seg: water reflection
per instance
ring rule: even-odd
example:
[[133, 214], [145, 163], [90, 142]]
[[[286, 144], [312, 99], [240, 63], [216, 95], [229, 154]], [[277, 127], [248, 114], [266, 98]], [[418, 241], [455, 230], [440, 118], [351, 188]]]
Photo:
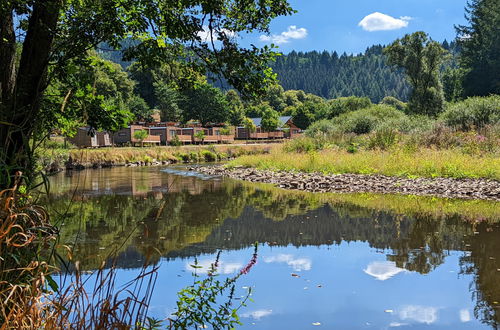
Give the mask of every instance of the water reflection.
[[[268, 186], [247, 184], [223, 179], [201, 178], [189, 171], [180, 176], [170, 167], [167, 173], [155, 168], [118, 168], [64, 174], [52, 178], [52, 199], [49, 204], [52, 210], [59, 213], [63, 224], [61, 242], [74, 246], [74, 253], [84, 270], [95, 269], [104, 261], [109, 263], [111, 255], [117, 255], [117, 265], [124, 269], [141, 267], [148, 255], [156, 256], [153, 261], [180, 262], [179, 271], [189, 273], [189, 261], [195, 256], [200, 256], [200, 265], [206, 269], [212, 260], [210, 256], [218, 250], [237, 251], [250, 248], [257, 241], [266, 245], [260, 264], [292, 272], [301, 281], [303, 276], [321, 276], [327, 267], [323, 263], [329, 250], [335, 248], [361, 263], [357, 269], [342, 268], [352, 283], [357, 283], [358, 272], [380, 284], [424, 274], [439, 276], [439, 270], [447, 268], [456, 255], [460, 266], [455, 277], [473, 279], [470, 288], [475, 305], [473, 309], [461, 308], [454, 311], [454, 318], [464, 325], [470, 324], [473, 317], [492, 327], [499, 325], [500, 277], [500, 203], [475, 201], [455, 201], [407, 196], [345, 195], [319, 195], [279, 190]], [[420, 304], [402, 304], [386, 314], [391, 318], [387, 326], [428, 325], [447, 321], [438, 317], [445, 313], [442, 306], [431, 306]], [[267, 307], [244, 312], [243, 317], [262, 323], [272, 319], [272, 326], [289, 322], [279, 316], [286, 312]], [[221, 264], [222, 273], [231, 274], [243, 267], [240, 260], [228, 260]], [[322, 258], [317, 260], [299, 251], [309, 251], [313, 246], [321, 252]], [[304, 282], [302, 291], [308, 292], [322, 284]], [[373, 260], [375, 254], [386, 256], [382, 259]], [[436, 280], [427, 286], [440, 285]], [[415, 294], [410, 286], [404, 289]]]

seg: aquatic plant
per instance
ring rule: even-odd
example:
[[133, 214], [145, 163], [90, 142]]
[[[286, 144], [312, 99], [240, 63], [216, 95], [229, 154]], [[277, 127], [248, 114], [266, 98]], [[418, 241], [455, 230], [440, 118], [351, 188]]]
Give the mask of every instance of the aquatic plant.
[[[232, 328], [236, 325], [241, 325], [237, 312], [242, 307], [246, 305], [251, 293], [251, 288], [249, 288], [245, 297], [235, 306], [233, 304], [235, 289], [235, 283], [241, 275], [247, 274], [257, 261], [257, 253], [258, 243], [255, 243], [253, 256], [247, 265], [235, 275], [222, 281], [218, 279], [218, 271], [220, 252], [217, 254], [215, 262], [211, 264], [210, 268], [207, 275], [204, 279], [199, 279], [200, 276], [195, 271], [200, 268], [196, 258], [192, 267], [194, 271], [193, 275], [195, 280], [193, 284], [181, 290], [178, 294], [177, 310], [173, 314], [173, 318], [169, 319], [171, 328], [176, 329], [186, 329], [191, 327], [200, 328], [204, 328], [211, 326], [215, 329], [228, 328]], [[229, 292], [226, 300], [220, 301], [227, 291]]]

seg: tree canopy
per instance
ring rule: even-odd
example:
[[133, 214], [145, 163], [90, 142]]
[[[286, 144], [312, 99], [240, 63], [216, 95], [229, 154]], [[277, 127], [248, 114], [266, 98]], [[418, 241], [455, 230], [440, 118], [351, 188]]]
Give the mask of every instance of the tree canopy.
[[[38, 119], [52, 117], [57, 109], [41, 107], [41, 101], [50, 81], [55, 78], [64, 79], [80, 63], [86, 61], [89, 51], [104, 43], [113, 48], [121, 48], [124, 40], [131, 39], [124, 49], [124, 60], [134, 59], [145, 66], [156, 66], [160, 63], [178, 63], [180, 71], [211, 72], [220, 74], [245, 96], [259, 95], [274, 78], [267, 64], [275, 55], [270, 47], [258, 48], [254, 46], [244, 49], [238, 43], [237, 34], [241, 32], [255, 32], [268, 33], [271, 20], [279, 16], [291, 14], [293, 10], [286, 0], [196, 0], [187, 2], [174, 0], [155, 1], [131, 0], [126, 1], [108, 0], [98, 1], [24, 0], [1, 1], [0, 8], [0, 75], [1, 104], [0, 115], [0, 164], [8, 179], [17, 169], [32, 172], [33, 165], [31, 140], [36, 132], [47, 125]], [[90, 123], [95, 123], [108, 114], [108, 124], [119, 125], [120, 117], [99, 104], [92, 112], [88, 112], [89, 117], [96, 116]], [[70, 98], [75, 97], [77, 93], [64, 93]], [[21, 49], [20, 55], [16, 50], [19, 44]], [[9, 182], [0, 182], [3, 187]]]
[[444, 96], [439, 75], [439, 70], [444, 59], [446, 52], [439, 43], [431, 40], [425, 32], [415, 32], [395, 41], [384, 50], [388, 56], [389, 64], [404, 68], [407, 78], [413, 88], [409, 102], [409, 110], [417, 114], [435, 115], [443, 111], [444, 107]]

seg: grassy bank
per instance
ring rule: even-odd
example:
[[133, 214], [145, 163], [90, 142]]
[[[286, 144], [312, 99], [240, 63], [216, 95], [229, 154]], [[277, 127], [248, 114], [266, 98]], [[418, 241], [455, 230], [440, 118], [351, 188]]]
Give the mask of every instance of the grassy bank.
[[403, 177], [440, 177], [463, 178], [486, 178], [500, 180], [500, 158], [494, 154], [472, 155], [453, 150], [439, 150], [427, 148], [423, 148], [416, 151], [394, 150], [363, 150], [353, 153], [339, 149], [329, 149], [305, 153], [286, 151], [286, 148], [277, 148], [268, 154], [241, 157], [230, 162], [228, 166], [242, 166], [275, 171], [289, 171], [318, 172], [326, 174], [341, 174], [345, 173], [362, 174], [378, 174]]
[[220, 145], [196, 146], [164, 147], [123, 147], [91, 149], [58, 148], [39, 148], [38, 153], [39, 161], [43, 167], [47, 167], [54, 163], [61, 165], [65, 164], [71, 157], [73, 162], [89, 166], [96, 164], [104, 164], [123, 165], [130, 163], [145, 162], [143, 163], [162, 162], [167, 161], [172, 163], [179, 162], [209, 162], [229, 159], [246, 155], [254, 155], [268, 153], [271, 148], [267, 145], [250, 145], [246, 146]]
[[[360, 207], [360, 216], [371, 217], [367, 211], [389, 212], [398, 216], [409, 216], [418, 218], [427, 217], [435, 218], [452, 217], [456, 216], [473, 223], [485, 222], [494, 223], [500, 221], [500, 202], [481, 200], [467, 200], [408, 195], [364, 193], [348, 193], [344, 194], [328, 193], [320, 194], [294, 190], [285, 190], [277, 188], [273, 184], [239, 182], [249, 188], [261, 191], [263, 195], [267, 197], [267, 203], [260, 201], [256, 207], [268, 217], [274, 220], [283, 220], [288, 214], [303, 214], [310, 209], [317, 208], [324, 204], [328, 204], [334, 207], [349, 205]], [[295, 206], [297, 210], [291, 210]], [[286, 211], [281, 210], [286, 207]]]

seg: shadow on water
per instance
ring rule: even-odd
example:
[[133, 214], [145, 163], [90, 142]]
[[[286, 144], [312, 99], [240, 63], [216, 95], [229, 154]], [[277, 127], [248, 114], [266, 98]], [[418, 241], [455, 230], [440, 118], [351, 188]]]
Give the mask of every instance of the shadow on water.
[[[117, 254], [116, 265], [124, 269], [139, 268], [144, 264], [145, 256], [156, 255], [154, 262], [184, 259], [214, 253], [218, 250], [238, 250], [251, 248], [256, 241], [270, 247], [304, 247], [343, 246], [343, 243], [366, 242], [370, 248], [381, 252], [399, 269], [428, 275], [438, 268], [453, 251], [460, 251], [459, 263], [461, 276], [469, 275], [473, 280], [470, 287], [475, 303], [474, 315], [481, 322], [494, 328], [499, 325], [500, 316], [500, 204], [495, 202], [447, 200], [425, 197], [362, 194], [330, 195], [286, 191], [268, 186], [244, 183], [228, 179], [206, 177], [181, 167], [162, 170], [155, 168], [121, 168], [65, 173], [52, 178], [52, 196], [49, 204], [52, 211], [68, 211], [61, 230], [61, 243], [74, 245], [74, 254], [85, 270], [96, 270], [108, 255]], [[124, 236], [129, 238], [124, 244]]]

